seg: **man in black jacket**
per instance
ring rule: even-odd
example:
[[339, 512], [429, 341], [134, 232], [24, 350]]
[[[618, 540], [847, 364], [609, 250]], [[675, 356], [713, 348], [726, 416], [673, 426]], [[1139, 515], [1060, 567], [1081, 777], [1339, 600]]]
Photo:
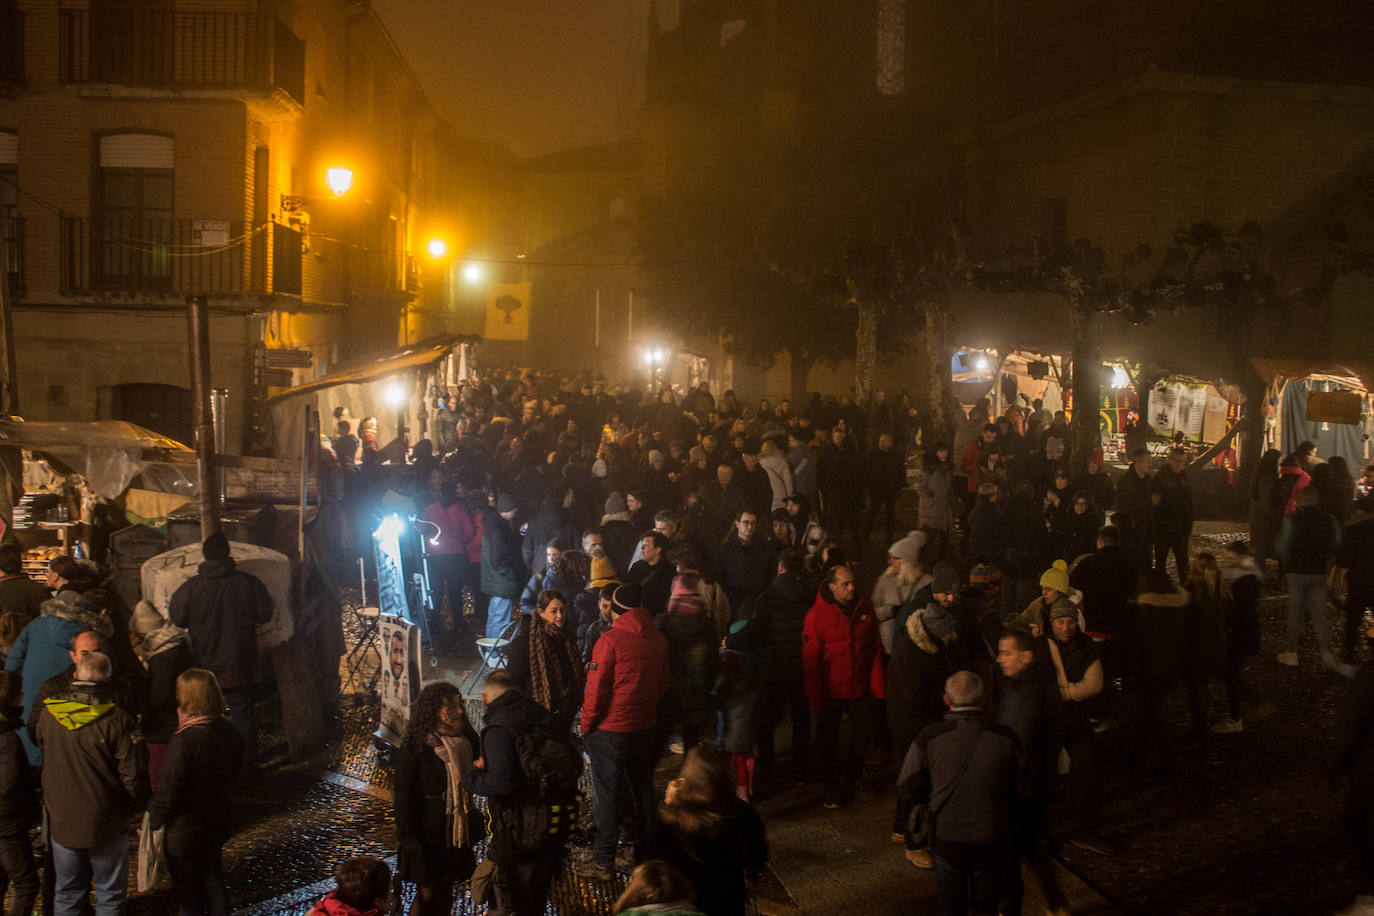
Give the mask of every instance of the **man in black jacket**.
[[905, 470], [902, 454], [895, 448], [892, 433], [882, 432], [878, 437], [877, 446], [870, 452], [867, 462], [867, 480], [869, 499], [867, 522], [865, 526], [865, 537], [871, 537], [879, 512], [883, 513], [885, 525], [885, 543], [892, 543], [894, 539], [896, 501], [905, 484]]
[[643, 606], [657, 619], [666, 613], [675, 573], [675, 566], [666, 556], [669, 545], [669, 538], [657, 530], [646, 532], [641, 541], [640, 558], [628, 571], [626, 581], [640, 583], [643, 596]]
[[45, 701], [35, 740], [45, 754], [42, 781], [56, 876], [56, 911], [77, 913], [87, 894], [87, 884], [93, 880], [97, 899], [97, 912], [123, 912], [128, 882], [128, 854], [127, 821], [148, 799], [147, 755], [136, 722], [130, 714], [114, 705], [110, 684], [110, 661], [103, 653], [91, 653], [78, 662], [72, 688], [65, 694]]
[[1151, 459], [1148, 449], [1141, 447], [1132, 452], [1132, 465], [1118, 479], [1116, 491], [1116, 511], [1130, 518], [1135, 537], [1134, 543], [1126, 545], [1128, 556], [1138, 573], [1143, 573], [1152, 567], [1151, 546], [1154, 540], [1152, 519], [1155, 496], [1152, 490]]
[[785, 711], [790, 712], [792, 776], [794, 785], [804, 785], [809, 770], [811, 735], [811, 714], [804, 686], [801, 658], [801, 635], [806, 615], [814, 602], [817, 584], [805, 569], [803, 548], [789, 546], [779, 554], [775, 579], [756, 601], [750, 626], [760, 628], [767, 646], [760, 665], [760, 694], [758, 702], [757, 777], [761, 784], [770, 777], [775, 758], [774, 732]]
[[925, 728], [911, 745], [899, 774], [898, 789], [911, 805], [928, 804], [935, 817], [933, 845], [936, 884], [943, 913], [997, 914], [1006, 871], [1014, 866], [1014, 834], [1011, 818], [1012, 805], [1028, 794], [1020, 767], [1021, 743], [1012, 730], [987, 718], [982, 709], [983, 681], [973, 672], [959, 671], [946, 680], [944, 701], [950, 710], [944, 721]]
[[1298, 494], [1298, 510], [1283, 522], [1276, 540], [1276, 549], [1283, 561], [1284, 577], [1289, 600], [1286, 651], [1277, 654], [1276, 661], [1293, 668], [1299, 664], [1297, 651], [1304, 615], [1311, 620], [1322, 666], [1348, 677], [1353, 676], [1355, 670], [1347, 664], [1337, 662], [1331, 650], [1329, 626], [1325, 614], [1328, 589], [1326, 578], [1327, 565], [1334, 557], [1341, 528], [1336, 519], [1321, 509], [1315, 488], [1309, 487]]
[[569, 546], [578, 542], [579, 528], [572, 517], [571, 511], [574, 503], [573, 489], [565, 484], [558, 484], [547, 488], [541, 507], [526, 526], [522, 547], [522, 556], [526, 570], [533, 571], [544, 562], [546, 548], [550, 541], [559, 539]]
[[1193, 528], [1194, 514], [1191, 487], [1186, 473], [1187, 453], [1182, 446], [1174, 446], [1169, 452], [1166, 466], [1157, 473], [1151, 483], [1151, 494], [1155, 497], [1154, 522], [1155, 545], [1154, 554], [1156, 568], [1164, 568], [1170, 551], [1174, 554], [1179, 579], [1185, 578], [1189, 563], [1189, 539]]
[[745, 598], [758, 596], [768, 586], [773, 569], [773, 547], [758, 530], [757, 514], [751, 509], [742, 507], [736, 515], [734, 532], [716, 552], [713, 568], [714, 577], [724, 590], [729, 600], [733, 617]]
[[11, 912], [30, 914], [39, 889], [38, 873], [33, 860], [31, 830], [37, 824], [39, 812], [37, 786], [18, 732], [24, 725], [20, 708], [22, 681], [18, 672], [2, 671], [0, 675], [0, 864], [12, 890]]
[[[1058, 752], [1063, 742], [1062, 703], [1048, 654], [1043, 645], [1036, 651], [1036, 640], [1026, 630], [1004, 630], [998, 642], [997, 663], [1001, 673], [996, 721], [1012, 730], [1021, 741], [1021, 766], [1030, 774], [1029, 793], [1015, 815], [1017, 853], [1027, 860], [1040, 883], [1049, 909], [1054, 912], [1066, 902], [1049, 862], [1050, 808], [1055, 788]], [[1000, 904], [1002, 916], [1017, 916], [1021, 913], [1023, 888], [1019, 869], [1011, 869]]]
[[264, 584], [253, 575], [238, 570], [230, 554], [230, 544], [222, 532], [215, 532], [203, 542], [203, 561], [197, 573], [174, 592], [169, 603], [169, 617], [174, 624], [189, 631], [191, 637], [193, 666], [213, 671], [222, 689], [228, 709], [227, 717], [244, 738], [245, 758], [249, 762], [256, 752], [256, 726], [253, 709], [253, 696], [257, 670], [257, 626], [273, 620], [274, 603]]
[[1121, 547], [1119, 530], [1112, 526], [1104, 526], [1098, 530], [1097, 551], [1080, 558], [1070, 574], [1070, 584], [1083, 595], [1081, 606], [1086, 632], [1109, 637], [1100, 643], [1104, 675], [1108, 686], [1125, 675], [1126, 635], [1130, 629], [1130, 600], [1136, 589], [1137, 574]]
[[[1367, 661], [1356, 674], [1341, 715], [1330, 764], [1329, 777], [1334, 788], [1349, 779], [1343, 823], [1348, 838], [1355, 850], [1358, 862], [1361, 895], [1374, 895], [1374, 661]], [[1362, 627], [1365, 637], [1374, 640], [1374, 625]], [[1354, 908], [1345, 912], [1357, 912]]]
[[481, 756], [463, 777], [463, 787], [473, 794], [486, 796], [492, 815], [489, 820], [492, 830], [490, 857], [496, 866], [496, 905], [490, 912], [495, 916], [536, 916], [543, 913], [553, 877], [563, 853], [563, 847], [557, 846], [532, 854], [518, 852], [513, 846], [499, 810], [518, 805], [521, 794], [528, 791], [517, 750], [517, 736], [549, 725], [548, 712], [523, 695], [508, 672], [496, 671], [487, 677], [482, 693], [486, 723], [480, 738]]

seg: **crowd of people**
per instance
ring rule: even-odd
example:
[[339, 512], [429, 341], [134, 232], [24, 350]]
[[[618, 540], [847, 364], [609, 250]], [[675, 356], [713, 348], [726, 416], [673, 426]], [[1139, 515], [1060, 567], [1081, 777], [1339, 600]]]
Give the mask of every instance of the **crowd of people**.
[[[465, 635], [498, 640], [507, 663], [484, 681], [480, 732], [456, 687], [440, 680], [421, 689], [393, 765], [399, 877], [416, 886], [412, 914], [450, 913], [460, 883], [495, 913], [542, 914], [556, 870], [577, 830], [592, 848], [576, 872], [598, 883], [635, 868], [617, 911], [741, 914], [768, 852], [764, 824], [751, 803], [786, 786], [814, 785], [825, 810], [850, 805], [863, 784], [896, 778], [890, 833], [894, 854], [932, 875], [944, 913], [1021, 913], [1023, 858], [1053, 912], [1068, 911], [1048, 859], [1059, 841], [1108, 857], [1121, 852], [1100, 823], [1104, 732], [1125, 729], [1146, 777], [1175, 778], [1187, 754], [1267, 713], [1244, 673], [1260, 648], [1259, 604], [1268, 559], [1276, 559], [1289, 596], [1287, 643], [1277, 662], [1296, 667], [1308, 623], [1322, 667], [1352, 677], [1360, 633], [1374, 634], [1374, 496], [1336, 458], [1323, 462], [1307, 442], [1287, 458], [1267, 453], [1250, 484], [1252, 536], [1212, 553], [1192, 550], [1194, 511], [1187, 450], [1174, 445], [1160, 463], [1141, 445], [1115, 480], [1095, 453], [1075, 475], [1066, 462], [1067, 418], [1034, 402], [991, 418], [986, 402], [974, 406], [948, 443], [926, 435], [905, 398], [746, 405], [700, 388], [642, 399], [592, 380], [561, 387], [533, 372], [471, 381], [447, 399], [432, 432], [407, 457], [341, 423], [327, 458], [337, 467], [340, 493], [427, 524], [431, 645], [450, 652]], [[16, 550], [0, 547], [0, 634], [9, 649], [0, 686], [0, 810], [0, 862], [25, 913], [39, 887], [27, 840], [42, 802], [54, 913], [76, 913], [93, 883], [101, 913], [123, 912], [129, 816], [146, 809], [146, 829], [159, 830], [181, 913], [228, 913], [220, 851], [229, 833], [223, 788], [246, 774], [256, 740], [252, 714], [253, 628], [273, 612], [263, 584], [236, 569], [222, 534], [204, 543], [204, 565], [171, 599], [167, 617], [145, 602], [126, 613], [82, 563], [55, 560], [46, 586], [23, 578]], [[1368, 713], [1374, 668], [1360, 672], [1332, 763], [1332, 779], [1350, 778], [1347, 826], [1374, 891], [1374, 723]], [[385, 864], [364, 858], [346, 862], [317, 914], [384, 912], [393, 877]], [[1324, 608], [1334, 581], [1347, 596], [1344, 654], [1337, 658]], [[668, 755], [683, 754], [680, 774], [659, 794], [654, 769]], [[578, 783], [589, 764], [593, 823], [578, 823]], [[914, 492], [916, 528], [897, 531], [897, 497]], [[1211, 683], [1225, 685], [1225, 713], [1211, 711]], [[1173, 694], [1184, 695], [1186, 722], [1174, 713]], [[786, 722], [790, 752], [776, 751]]]

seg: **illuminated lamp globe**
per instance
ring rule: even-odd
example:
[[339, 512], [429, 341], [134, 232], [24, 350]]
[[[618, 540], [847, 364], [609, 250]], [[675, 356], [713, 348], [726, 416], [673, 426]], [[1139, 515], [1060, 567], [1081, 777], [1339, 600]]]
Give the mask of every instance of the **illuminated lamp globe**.
[[430, 257], [435, 259], [442, 258], [447, 254], [447, 244], [443, 239], [435, 238], [427, 241], [427, 251]]
[[464, 268], [463, 273], [464, 279], [471, 283], [478, 282], [482, 276], [482, 271], [481, 267], [475, 264], [469, 264]]
[[406, 397], [404, 389], [399, 385], [391, 385], [385, 391], [385, 400], [389, 405], [394, 407], [402, 405], [405, 401]]
[[326, 183], [335, 197], [342, 197], [346, 195], [351, 187], [353, 179], [353, 173], [351, 169], [340, 166], [331, 166], [326, 171]]

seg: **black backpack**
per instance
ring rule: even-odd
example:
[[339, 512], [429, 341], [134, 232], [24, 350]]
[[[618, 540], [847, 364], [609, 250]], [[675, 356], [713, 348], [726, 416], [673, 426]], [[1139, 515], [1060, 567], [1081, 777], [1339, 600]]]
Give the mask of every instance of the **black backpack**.
[[517, 799], [492, 809], [491, 822], [493, 836], [499, 831], [514, 852], [524, 854], [540, 852], [564, 844], [577, 824], [580, 792], [579, 781], [583, 771], [583, 759], [568, 742], [560, 740], [541, 728], [520, 731], [504, 726], [494, 726], [504, 728], [514, 736], [524, 784]]

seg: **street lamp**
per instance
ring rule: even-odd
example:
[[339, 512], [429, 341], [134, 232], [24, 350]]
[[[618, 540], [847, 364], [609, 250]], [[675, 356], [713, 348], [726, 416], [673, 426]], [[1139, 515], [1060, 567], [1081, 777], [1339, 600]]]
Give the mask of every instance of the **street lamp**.
[[463, 276], [466, 281], [470, 283], [475, 283], [481, 280], [483, 273], [482, 268], [476, 264], [467, 264], [463, 270]]
[[427, 253], [431, 258], [438, 259], [445, 257], [447, 253], [447, 245], [445, 240], [438, 238], [433, 238], [428, 241], [426, 247]]
[[[353, 173], [351, 169], [341, 166], [331, 166], [325, 170], [325, 180], [335, 200], [344, 197], [352, 187]], [[292, 212], [303, 209], [310, 201], [325, 199], [317, 196], [283, 194], [280, 198], [280, 206], [283, 211]]]

